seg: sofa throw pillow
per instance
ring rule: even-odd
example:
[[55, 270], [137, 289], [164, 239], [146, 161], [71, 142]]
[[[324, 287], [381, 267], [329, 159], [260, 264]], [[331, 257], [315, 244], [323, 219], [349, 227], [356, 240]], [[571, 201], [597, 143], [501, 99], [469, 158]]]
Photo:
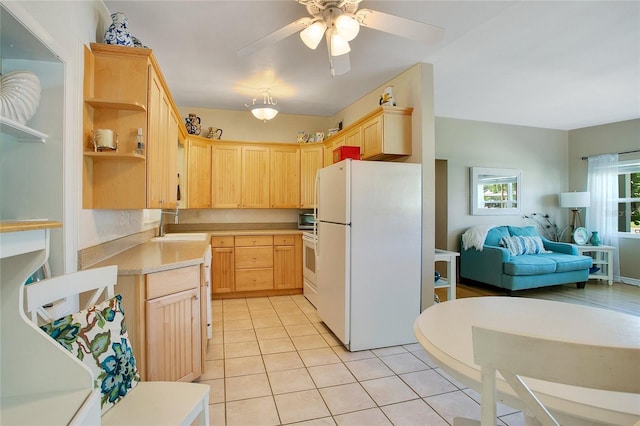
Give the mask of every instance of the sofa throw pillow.
[[522, 227], [508, 226], [508, 231], [511, 236], [539, 236], [539, 234], [534, 226], [526, 226]]
[[507, 248], [512, 256], [516, 256], [520, 255], [529, 254], [548, 253], [544, 248], [542, 240], [539, 236], [514, 236], [512, 237], [503, 237], [500, 242], [500, 246]]
[[121, 294], [80, 312], [65, 316], [40, 327], [61, 345], [79, 358], [92, 371], [94, 379], [94, 388], [101, 389], [101, 414], [105, 413], [135, 387], [140, 379], [128, 337], [122, 305]]

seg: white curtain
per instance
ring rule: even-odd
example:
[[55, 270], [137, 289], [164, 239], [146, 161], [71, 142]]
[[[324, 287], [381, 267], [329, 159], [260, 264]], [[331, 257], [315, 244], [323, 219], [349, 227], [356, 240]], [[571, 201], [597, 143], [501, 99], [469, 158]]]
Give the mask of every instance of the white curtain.
[[586, 220], [587, 228], [590, 232], [597, 231], [600, 237], [602, 245], [607, 245], [616, 247], [613, 262], [613, 274], [615, 280], [619, 280], [618, 231], [618, 154], [606, 154], [588, 158], [588, 177], [587, 188], [590, 193], [591, 205], [587, 210]]

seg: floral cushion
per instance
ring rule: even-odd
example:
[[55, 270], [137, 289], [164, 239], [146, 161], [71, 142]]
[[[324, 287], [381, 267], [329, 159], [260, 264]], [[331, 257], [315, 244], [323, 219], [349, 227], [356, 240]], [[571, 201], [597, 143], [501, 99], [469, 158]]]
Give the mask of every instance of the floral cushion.
[[105, 413], [131, 390], [135, 387], [140, 379], [128, 337], [122, 305], [121, 294], [85, 310], [66, 316], [40, 327], [61, 345], [74, 354], [89, 367], [93, 374], [94, 380], [94, 388], [101, 388], [101, 413]]
[[549, 253], [544, 248], [543, 240], [538, 236], [513, 236], [511, 237], [503, 237], [500, 241], [500, 246], [507, 248], [512, 256], [516, 256], [521, 255], [528, 254]]

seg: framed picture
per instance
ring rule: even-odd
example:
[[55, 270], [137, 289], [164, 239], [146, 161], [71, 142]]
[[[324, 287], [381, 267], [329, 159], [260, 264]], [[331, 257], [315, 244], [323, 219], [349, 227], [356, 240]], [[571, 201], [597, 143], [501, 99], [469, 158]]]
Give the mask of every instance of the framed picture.
[[521, 189], [522, 171], [517, 169], [488, 168], [474, 167], [470, 167], [469, 178], [470, 176], [470, 215], [504, 215], [521, 214]]

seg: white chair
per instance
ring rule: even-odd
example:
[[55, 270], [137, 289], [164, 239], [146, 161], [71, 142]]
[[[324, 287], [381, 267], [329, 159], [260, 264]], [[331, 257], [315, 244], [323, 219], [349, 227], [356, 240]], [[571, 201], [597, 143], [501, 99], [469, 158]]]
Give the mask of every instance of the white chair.
[[474, 326], [472, 330], [474, 360], [481, 368], [481, 422], [459, 418], [454, 419], [454, 426], [477, 424], [487, 426], [496, 424], [496, 371], [498, 371], [515, 392], [526, 408], [524, 412], [527, 418], [527, 424], [542, 425], [559, 425], [559, 423], [525, 383], [521, 377], [537, 379], [552, 382], [588, 388], [631, 393], [640, 393], [640, 349], [589, 345], [541, 338]]
[[[209, 386], [204, 384], [179, 382], [141, 381], [101, 417], [101, 425], [191, 425], [195, 420], [200, 425], [209, 425]], [[85, 309], [89, 308], [102, 299], [108, 299], [114, 296], [114, 286], [117, 280], [117, 265], [87, 270], [43, 280], [25, 287], [27, 304], [27, 309], [34, 323], [38, 324], [38, 316], [42, 319], [40, 323], [55, 320], [45, 306], [62, 299], [93, 291], [86, 304]]]

